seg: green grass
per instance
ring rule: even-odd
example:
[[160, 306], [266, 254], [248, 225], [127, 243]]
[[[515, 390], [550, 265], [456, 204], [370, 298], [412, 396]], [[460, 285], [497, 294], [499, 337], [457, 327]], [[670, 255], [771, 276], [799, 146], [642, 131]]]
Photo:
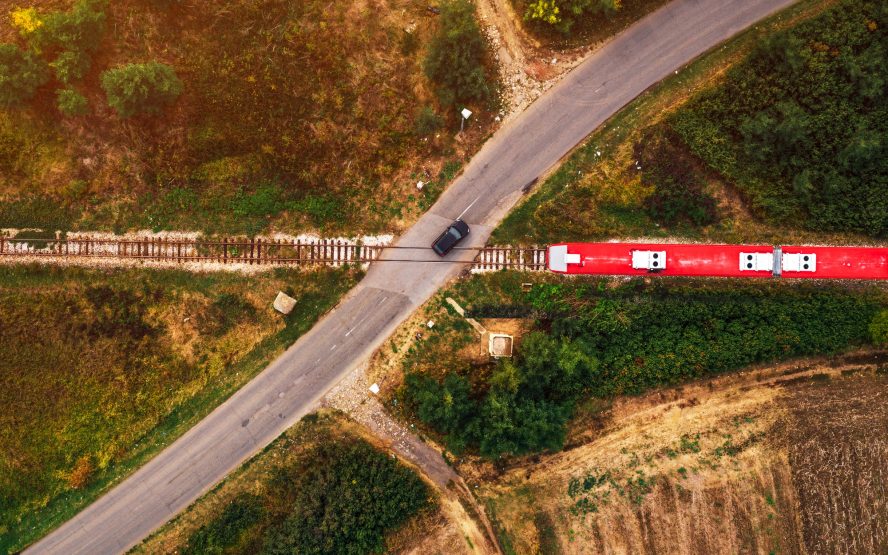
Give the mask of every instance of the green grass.
[[[33, 267], [1, 267], [0, 272], [0, 338], [4, 345], [4, 358], [0, 360], [2, 441], [5, 450], [0, 455], [0, 551], [17, 551], [60, 524], [149, 459], [228, 397], [298, 338], [353, 285], [358, 274], [344, 270], [324, 270], [308, 273], [279, 269], [261, 279], [233, 274], [196, 274], [174, 271], [103, 271]], [[277, 290], [287, 291], [299, 301], [296, 310], [284, 319], [269, 307]]]
[[[735, 202], [721, 208], [717, 223], [701, 226], [680, 222], [670, 227], [653, 219], [644, 205], [654, 189], [652, 176], [657, 168], [643, 165], [639, 171], [635, 164], [653, 128], [666, 119], [695, 95], [707, 90], [724, 80], [724, 70], [739, 61], [763, 40], [784, 29], [814, 16], [833, 3], [829, 0], [806, 0], [755, 25], [687, 66], [638, 97], [587, 138], [562, 165], [540, 184], [535, 192], [511, 212], [494, 232], [490, 242], [501, 244], [541, 244], [564, 241], [593, 241], [617, 238], [682, 236], [695, 239], [732, 242], [761, 241], [780, 242], [790, 240], [811, 242], [860, 243], [869, 240], [866, 236], [848, 233], [826, 235], [822, 232], [800, 230], [798, 226], [770, 225], [733, 211]], [[684, 144], [674, 145], [678, 154], [686, 158], [708, 193], [717, 192], [730, 197], [734, 192], [733, 187], [705, 165]]]

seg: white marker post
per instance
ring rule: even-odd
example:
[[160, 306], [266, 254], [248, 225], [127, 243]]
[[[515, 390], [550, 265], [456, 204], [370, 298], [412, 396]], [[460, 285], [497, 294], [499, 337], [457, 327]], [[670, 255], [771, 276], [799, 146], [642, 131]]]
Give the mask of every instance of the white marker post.
[[472, 113], [469, 109], [465, 108], [463, 108], [460, 113], [462, 117], [461, 122], [461, 126], [460, 133], [462, 133], [464, 128], [464, 124], [469, 118], [472, 114]]

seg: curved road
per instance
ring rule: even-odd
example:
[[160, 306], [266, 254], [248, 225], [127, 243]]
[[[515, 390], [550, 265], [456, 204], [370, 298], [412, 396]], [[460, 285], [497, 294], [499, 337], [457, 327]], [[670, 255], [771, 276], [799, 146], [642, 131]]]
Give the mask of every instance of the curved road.
[[[73, 518], [28, 549], [27, 553], [87, 554], [96, 555], [124, 552], [189, 504], [314, 408], [321, 397], [384, 341], [405, 318], [462, 269], [473, 253], [457, 250], [446, 263], [422, 263], [436, 258], [428, 248], [407, 251], [415, 261], [373, 265], [365, 279], [329, 314], [263, 372], [147, 464]], [[794, 0], [676, 0], [630, 27], [583, 63], [526, 110], [494, 135], [432, 208], [399, 240], [398, 245], [425, 246], [454, 218], [468, 208], [463, 219], [473, 227], [468, 246], [483, 246], [491, 231], [520, 197], [522, 187], [551, 167], [598, 126], [644, 90], [715, 45]]]

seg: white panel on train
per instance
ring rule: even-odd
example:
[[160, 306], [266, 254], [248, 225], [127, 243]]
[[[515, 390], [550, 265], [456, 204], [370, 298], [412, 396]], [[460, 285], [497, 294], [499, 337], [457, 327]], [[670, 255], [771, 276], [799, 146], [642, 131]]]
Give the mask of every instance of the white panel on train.
[[745, 253], [741, 252], [739, 258], [739, 271], [773, 271], [774, 257], [772, 253]]
[[644, 251], [636, 250], [632, 252], [632, 269], [663, 270], [666, 266], [666, 251]]
[[816, 271], [816, 254], [794, 253], [783, 253], [782, 258], [782, 270], [785, 271], [812, 272]]

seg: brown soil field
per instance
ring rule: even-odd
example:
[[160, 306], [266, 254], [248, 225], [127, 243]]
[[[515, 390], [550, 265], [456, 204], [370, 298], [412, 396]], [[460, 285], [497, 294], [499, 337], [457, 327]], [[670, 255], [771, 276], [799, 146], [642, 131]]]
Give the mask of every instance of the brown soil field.
[[578, 419], [565, 452], [532, 460], [489, 480], [477, 469], [482, 494], [498, 527], [503, 550], [508, 553], [885, 553], [888, 545], [888, 352], [868, 352], [752, 370], [615, 402], [595, 419]]

